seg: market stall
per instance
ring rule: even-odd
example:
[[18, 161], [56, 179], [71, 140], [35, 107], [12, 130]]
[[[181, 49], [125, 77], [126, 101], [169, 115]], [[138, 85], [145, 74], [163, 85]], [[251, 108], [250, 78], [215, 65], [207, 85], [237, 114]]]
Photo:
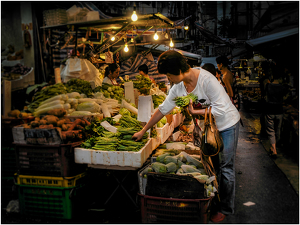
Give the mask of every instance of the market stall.
[[[193, 119], [185, 117], [184, 106], [179, 104], [171, 113], [167, 115], [145, 134], [142, 140], [136, 143], [131, 136], [142, 129], [145, 123], [149, 121], [151, 115], [166, 98], [167, 90], [156, 83], [168, 81], [157, 73], [155, 62], [150, 54], [138, 53], [135, 57], [123, 58], [119, 48], [113, 52], [108, 51], [113, 45], [105, 35], [113, 35], [127, 46], [126, 28], [130, 25], [147, 30], [154, 26], [162, 28], [174, 29], [173, 22], [160, 14], [140, 15], [138, 21], [133, 22], [127, 17], [66, 23], [48, 24], [43, 29], [63, 28], [76, 33], [83, 29], [87, 31], [87, 38], [79, 40], [77, 35], [73, 37], [75, 45], [72, 56], [67, 59], [65, 66], [55, 68], [55, 84], [49, 84], [34, 93], [30, 103], [25, 105], [22, 110], [13, 110], [8, 113], [7, 120], [19, 121], [9, 127], [13, 141], [13, 151], [16, 155], [16, 167], [12, 175], [16, 181], [21, 214], [27, 216], [41, 216], [49, 218], [73, 219], [90, 206], [91, 194], [96, 198], [103, 194], [95, 188], [99, 183], [95, 175], [109, 172], [111, 180], [117, 185], [110, 184], [111, 190], [104, 193], [103, 205], [109, 204], [120, 188], [136, 208], [145, 202], [164, 202], [166, 211], [160, 214], [156, 211], [151, 212], [150, 206], [141, 209], [143, 222], [178, 222], [180, 218], [168, 215], [180, 212], [185, 221], [207, 223], [211, 201], [217, 190], [216, 176], [207, 168], [211, 165], [201, 158], [201, 150], [192, 144]], [[103, 66], [118, 61], [121, 65], [121, 74], [118, 86], [102, 83], [103, 75]], [[101, 39], [96, 49], [97, 57], [84, 48], [92, 43], [87, 39], [92, 32], [101, 34]], [[137, 67], [142, 64], [148, 64], [150, 75], [157, 81], [153, 83], [149, 78], [137, 74]], [[133, 195], [125, 182], [131, 178], [133, 173], [140, 190]], [[166, 192], [165, 182], [159, 182], [165, 178], [179, 187], [171, 194]], [[192, 214], [185, 212], [188, 207], [194, 208]], [[173, 205], [177, 204], [176, 209], [167, 204], [173, 200]], [[107, 56], [112, 54], [114, 60], [109, 61]], [[84, 57], [77, 57], [77, 51]], [[106, 56], [101, 59], [102, 52]], [[179, 186], [185, 182], [184, 188]], [[184, 193], [191, 190], [190, 195]], [[81, 43], [87, 46], [77, 46]], [[104, 175], [99, 178], [105, 180]], [[67, 45], [68, 41], [62, 44]]]

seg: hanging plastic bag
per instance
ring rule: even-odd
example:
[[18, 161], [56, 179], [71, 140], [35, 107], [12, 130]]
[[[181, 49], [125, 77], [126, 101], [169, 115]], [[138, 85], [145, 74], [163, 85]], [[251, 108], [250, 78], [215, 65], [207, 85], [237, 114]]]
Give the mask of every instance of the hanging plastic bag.
[[105, 63], [113, 63], [113, 53], [108, 50], [108, 52], [105, 52]]
[[71, 73], [76, 72], [80, 72], [82, 70], [81, 65], [81, 60], [77, 57], [73, 57], [75, 58], [70, 58], [69, 61], [69, 72]]

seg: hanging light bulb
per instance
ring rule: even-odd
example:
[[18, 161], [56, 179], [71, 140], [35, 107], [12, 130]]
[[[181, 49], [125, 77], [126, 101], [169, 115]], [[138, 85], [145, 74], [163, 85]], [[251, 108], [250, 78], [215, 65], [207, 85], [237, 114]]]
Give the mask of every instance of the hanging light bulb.
[[131, 39], [132, 44], [134, 41], [133, 36]]
[[114, 41], [115, 40], [115, 36], [112, 36], [111, 39], [111, 41]]
[[186, 24], [184, 27], [184, 30], [188, 30], [189, 28], [188, 24], [187, 26]]
[[138, 17], [136, 14], [136, 6], [134, 5], [133, 9], [133, 13], [131, 17], [132, 21], [137, 21]]
[[173, 41], [172, 43], [172, 37], [170, 40], [170, 47], [173, 47], [174, 45]]
[[155, 31], [154, 40], [158, 40], [159, 38], [157, 34], [157, 30], [155, 28]]
[[125, 44], [124, 51], [127, 52], [129, 51], [128, 46], [129, 45]]

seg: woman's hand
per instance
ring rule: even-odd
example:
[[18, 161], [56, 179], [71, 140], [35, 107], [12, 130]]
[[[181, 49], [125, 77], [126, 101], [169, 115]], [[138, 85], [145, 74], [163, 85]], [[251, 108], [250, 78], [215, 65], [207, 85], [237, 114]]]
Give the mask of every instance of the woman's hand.
[[145, 132], [142, 128], [142, 130], [134, 134], [132, 137], [133, 140], [137, 141], [141, 140], [143, 136], [145, 133]]
[[193, 102], [191, 98], [188, 106], [189, 113], [193, 115], [194, 113], [194, 111]]

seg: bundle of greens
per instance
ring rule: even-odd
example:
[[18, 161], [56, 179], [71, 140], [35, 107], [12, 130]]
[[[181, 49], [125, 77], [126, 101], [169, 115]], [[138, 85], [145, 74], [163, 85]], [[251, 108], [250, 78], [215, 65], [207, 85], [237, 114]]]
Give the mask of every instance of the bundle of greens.
[[186, 96], [177, 97], [174, 99], [172, 100], [174, 100], [176, 105], [182, 108], [183, 108], [189, 105], [190, 100], [191, 98], [194, 103], [198, 98], [197, 95], [192, 94], [194, 93], [191, 93]]
[[144, 88], [145, 89], [150, 89], [152, 84], [152, 83], [151, 79], [148, 78], [142, 75], [137, 75], [136, 78], [136, 80], [133, 80], [134, 88], [137, 88], [139, 91]]
[[105, 130], [103, 126], [101, 126], [101, 122], [104, 120], [101, 120], [97, 117], [95, 117], [92, 121], [90, 125], [86, 126], [85, 126], [83, 131], [88, 139], [89, 138], [90, 138], [102, 136], [102, 135], [104, 131]]
[[138, 151], [145, 145], [148, 140], [147, 139], [143, 139], [141, 142], [137, 142], [132, 140], [119, 140], [119, 144], [117, 148], [118, 151]]
[[136, 119], [128, 115], [124, 115], [120, 118], [119, 122], [122, 127], [130, 128], [133, 127], [137, 127], [140, 131], [143, 127], [140, 122]]
[[75, 92], [77, 92], [81, 94], [84, 94], [89, 98], [93, 96], [93, 93], [90, 82], [81, 79], [75, 78], [73, 78], [69, 80], [65, 85], [67, 89], [68, 93]]
[[116, 151], [117, 149], [118, 143], [118, 139], [115, 137], [110, 138], [102, 137], [96, 141], [94, 147], [93, 145], [92, 149], [106, 151]]
[[156, 94], [152, 95], [153, 105], [154, 103], [154, 110], [156, 108], [161, 104], [162, 104], [165, 99], [165, 96], [161, 95], [154, 95]]
[[124, 89], [122, 87], [118, 86], [111, 85], [106, 83], [103, 83], [102, 86], [97, 87], [94, 89], [94, 93], [98, 92], [102, 92], [104, 96], [104, 97], [109, 98], [115, 99], [119, 101], [121, 101], [124, 97]]

